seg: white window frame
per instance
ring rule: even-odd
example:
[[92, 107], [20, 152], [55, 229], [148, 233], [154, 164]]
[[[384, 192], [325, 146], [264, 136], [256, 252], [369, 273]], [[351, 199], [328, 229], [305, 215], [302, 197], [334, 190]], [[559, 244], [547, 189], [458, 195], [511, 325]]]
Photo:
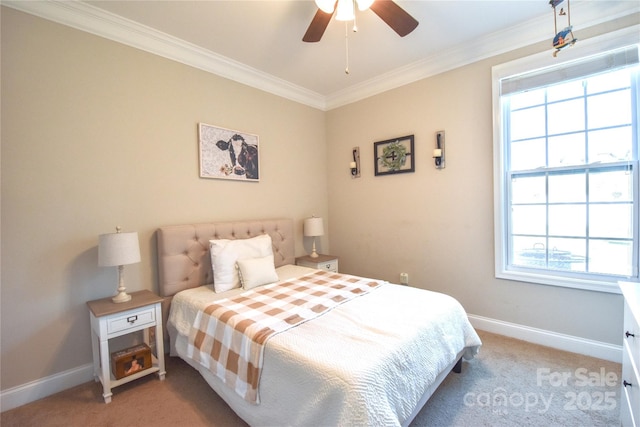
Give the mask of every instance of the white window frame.
[[[566, 277], [548, 272], [537, 273], [507, 269], [507, 255], [508, 221], [506, 208], [508, 185], [505, 179], [505, 152], [503, 144], [503, 129], [502, 106], [500, 100], [501, 79], [554, 66], [609, 51], [640, 44], [640, 24], [587, 40], [581, 40], [573, 47], [562, 50], [555, 58], [552, 54], [552, 48], [537, 54], [492, 67], [493, 128], [494, 176], [494, 227], [495, 249], [495, 277], [502, 279], [612, 293], [621, 293], [615, 282], [598, 279]], [[626, 278], [627, 281], [638, 281], [637, 272], [635, 277]], [[638, 208], [637, 194], [633, 207]]]

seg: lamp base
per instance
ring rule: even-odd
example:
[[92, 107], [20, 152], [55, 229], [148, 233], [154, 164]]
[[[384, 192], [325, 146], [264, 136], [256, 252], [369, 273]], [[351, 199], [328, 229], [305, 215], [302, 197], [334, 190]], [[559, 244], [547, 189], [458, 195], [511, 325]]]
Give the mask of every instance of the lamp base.
[[318, 257], [318, 253], [316, 252], [315, 237], [314, 235], [313, 239], [312, 252], [310, 255], [311, 258], [316, 258]]
[[131, 300], [131, 296], [126, 293], [126, 288], [124, 285], [124, 266], [120, 265], [122, 266], [118, 266], [118, 282], [117, 295], [112, 298], [112, 302], [117, 303], [123, 303]]
[[128, 294], [124, 291], [122, 291], [112, 298], [112, 302], [117, 303], [123, 303], [131, 300], [131, 295]]

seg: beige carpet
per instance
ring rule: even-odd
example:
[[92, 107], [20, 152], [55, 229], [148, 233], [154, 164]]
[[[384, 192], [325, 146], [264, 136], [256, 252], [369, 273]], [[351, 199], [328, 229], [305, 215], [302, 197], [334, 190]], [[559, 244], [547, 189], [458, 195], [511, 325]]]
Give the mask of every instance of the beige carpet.
[[[620, 384], [620, 364], [559, 351], [484, 332], [478, 331], [483, 341], [483, 347], [475, 360], [463, 363], [463, 374], [450, 374], [413, 422], [412, 426], [619, 426]], [[168, 357], [166, 380], [162, 382], [152, 375], [114, 389], [112, 404], [103, 404], [100, 385], [91, 382], [1, 414], [0, 423], [1, 427], [26, 426], [139, 426], [170, 427], [189, 426], [240, 426], [245, 425], [207, 385], [194, 370], [179, 359]]]

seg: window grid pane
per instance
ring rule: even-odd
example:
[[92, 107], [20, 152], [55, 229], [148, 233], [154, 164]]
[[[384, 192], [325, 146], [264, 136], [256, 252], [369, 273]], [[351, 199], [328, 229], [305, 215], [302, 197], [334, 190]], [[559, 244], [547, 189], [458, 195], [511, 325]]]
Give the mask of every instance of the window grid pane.
[[[577, 170], [550, 170], [540, 173], [512, 173], [510, 181], [511, 190], [509, 264], [519, 267], [560, 271], [603, 274], [627, 277], [632, 268], [627, 262], [630, 258], [629, 251], [633, 252], [634, 238], [634, 219], [632, 194], [633, 173], [630, 165], [602, 165], [591, 168], [581, 168]], [[593, 198], [589, 192], [593, 186]]]
[[631, 83], [631, 74], [627, 71], [610, 73], [613, 77], [600, 75], [580, 81], [569, 82], [510, 96], [505, 104], [508, 163], [508, 215], [507, 264], [513, 267], [583, 275], [603, 275], [615, 277], [628, 277], [634, 273], [634, 253], [637, 254], [636, 206], [635, 169], [637, 138], [634, 131], [637, 121], [636, 88]]

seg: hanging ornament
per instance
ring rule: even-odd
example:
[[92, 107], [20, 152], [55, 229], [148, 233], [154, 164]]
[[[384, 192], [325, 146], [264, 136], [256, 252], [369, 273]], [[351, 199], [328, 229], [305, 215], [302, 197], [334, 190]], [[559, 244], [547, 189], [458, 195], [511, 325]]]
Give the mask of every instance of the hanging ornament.
[[[552, 6], [554, 13], [554, 28], [555, 36], [553, 40], [553, 46], [556, 50], [552, 54], [555, 58], [560, 50], [568, 46], [572, 46], [577, 42], [577, 38], [575, 38], [572, 31], [570, 5], [570, 0], [567, 0], [567, 11], [562, 6], [559, 11], [557, 9], [565, 0], [549, 0], [549, 4]], [[558, 32], [558, 16], [562, 17], [566, 17], [567, 25], [564, 29]]]

